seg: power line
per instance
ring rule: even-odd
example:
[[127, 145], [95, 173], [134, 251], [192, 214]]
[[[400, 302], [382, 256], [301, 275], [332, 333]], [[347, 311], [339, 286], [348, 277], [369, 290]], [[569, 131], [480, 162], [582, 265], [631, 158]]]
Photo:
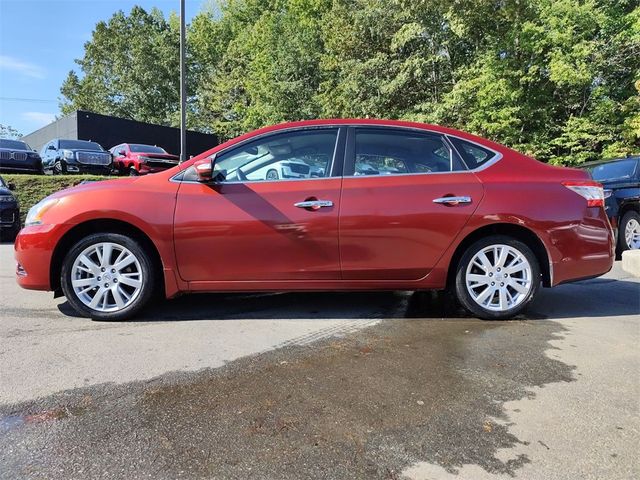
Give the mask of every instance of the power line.
[[38, 99], [32, 98], [9, 97], [0, 97], [0, 101], [13, 101], [18, 102], [39, 103], [57, 103], [57, 100]]

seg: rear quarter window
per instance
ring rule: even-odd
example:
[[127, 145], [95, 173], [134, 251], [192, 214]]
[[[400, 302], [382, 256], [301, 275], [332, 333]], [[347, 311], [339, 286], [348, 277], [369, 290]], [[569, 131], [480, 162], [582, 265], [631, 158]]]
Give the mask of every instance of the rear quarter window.
[[456, 137], [449, 137], [449, 139], [456, 149], [469, 169], [473, 170], [485, 164], [498, 155], [493, 151], [471, 142], [466, 141]]

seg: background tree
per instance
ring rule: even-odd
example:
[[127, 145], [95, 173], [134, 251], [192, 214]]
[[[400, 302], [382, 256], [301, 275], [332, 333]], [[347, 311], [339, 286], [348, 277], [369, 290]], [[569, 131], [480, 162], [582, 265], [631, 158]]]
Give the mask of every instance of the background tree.
[[5, 139], [20, 139], [23, 135], [20, 133], [14, 128], [9, 125], [0, 124], [0, 138]]
[[80, 109], [142, 121], [164, 124], [176, 122], [172, 119], [179, 106], [179, 33], [176, 22], [167, 21], [160, 10], [154, 9], [149, 13], [140, 7], [134, 7], [128, 16], [119, 10], [106, 22], [98, 22], [90, 40], [86, 44], [83, 58], [76, 60], [82, 74], [71, 71], [61, 87], [61, 92], [64, 97], [61, 109], [64, 114]]
[[[369, 117], [410, 119], [452, 126], [493, 139], [544, 161], [573, 165], [592, 159], [637, 153], [640, 149], [640, 8], [635, 0], [386, 0], [211, 0], [188, 26], [189, 126], [227, 138], [251, 129], [278, 122], [320, 117]], [[143, 120], [176, 125], [178, 118], [178, 41], [176, 16], [165, 20], [157, 10], [148, 13], [136, 6], [127, 17], [121, 11], [98, 25], [80, 63], [81, 75], [71, 72], [61, 90], [66, 98], [62, 111], [78, 108]]]

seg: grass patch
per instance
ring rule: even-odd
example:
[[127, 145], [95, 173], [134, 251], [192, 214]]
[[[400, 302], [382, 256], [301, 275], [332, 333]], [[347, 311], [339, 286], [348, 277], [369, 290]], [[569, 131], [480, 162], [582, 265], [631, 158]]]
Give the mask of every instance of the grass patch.
[[13, 183], [15, 186], [14, 194], [18, 199], [21, 212], [21, 220], [23, 225], [27, 213], [30, 208], [41, 200], [55, 192], [77, 185], [84, 181], [102, 181], [116, 177], [89, 175], [55, 175], [57, 176], [43, 175], [7, 174], [3, 174], [2, 176], [6, 183]]

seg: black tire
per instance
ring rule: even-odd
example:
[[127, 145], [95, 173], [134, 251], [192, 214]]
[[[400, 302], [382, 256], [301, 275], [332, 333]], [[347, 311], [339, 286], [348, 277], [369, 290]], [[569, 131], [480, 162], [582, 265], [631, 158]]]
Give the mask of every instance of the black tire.
[[272, 169], [267, 172], [265, 179], [268, 180], [272, 181], [280, 179], [277, 171], [278, 170]]
[[[512, 318], [527, 308], [534, 299], [540, 289], [541, 277], [539, 263], [533, 251], [524, 243], [511, 237], [503, 235], [493, 235], [477, 241], [468, 248], [462, 256], [456, 268], [455, 285], [455, 293], [458, 300], [466, 310], [479, 318], [490, 320], [502, 320]], [[467, 288], [466, 282], [467, 268], [475, 255], [485, 248], [493, 245], [506, 245], [516, 250], [525, 257], [530, 266], [531, 274], [531, 288], [522, 300], [512, 308], [498, 311], [485, 308], [473, 299]]]
[[[75, 244], [63, 260], [61, 272], [61, 286], [64, 294], [71, 306], [79, 313], [94, 320], [107, 321], [119, 321], [128, 319], [134, 316], [148, 304], [154, 293], [154, 288], [157, 284], [156, 279], [157, 267], [139, 242], [125, 235], [114, 233], [96, 233], [84, 237]], [[73, 265], [77, 257], [89, 247], [102, 242], [110, 242], [126, 248], [133, 254], [140, 264], [142, 275], [142, 283], [139, 294], [131, 303], [120, 310], [108, 312], [99, 311], [91, 308], [80, 300], [76, 294], [71, 283]]]
[[633, 249], [632, 245], [629, 245], [626, 239], [625, 234], [627, 226], [630, 222], [634, 220], [638, 224], [640, 224], [640, 214], [633, 210], [632, 210], [625, 213], [622, 218], [619, 225], [618, 234], [618, 249], [620, 254], [624, 251]]
[[63, 161], [59, 160], [57, 160], [54, 164], [52, 172], [53, 172], [53, 175], [57, 175], [66, 174], [67, 172], [66, 165]]
[[133, 167], [130, 167], [128, 172], [129, 176], [138, 176], [140, 175], [138, 171]]

